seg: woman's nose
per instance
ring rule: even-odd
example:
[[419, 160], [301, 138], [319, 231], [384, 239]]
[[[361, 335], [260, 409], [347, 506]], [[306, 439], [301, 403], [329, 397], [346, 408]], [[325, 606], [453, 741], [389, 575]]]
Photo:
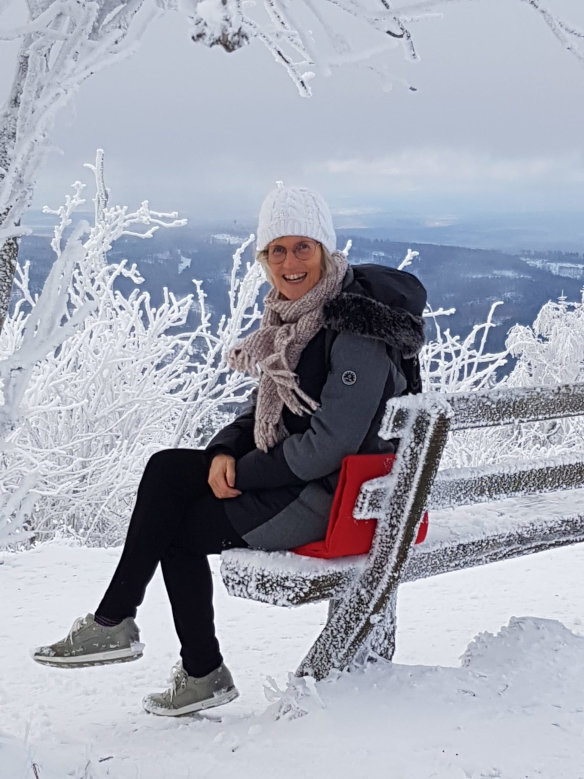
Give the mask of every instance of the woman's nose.
[[296, 267], [300, 262], [294, 253], [292, 249], [288, 249], [283, 263], [284, 267]]

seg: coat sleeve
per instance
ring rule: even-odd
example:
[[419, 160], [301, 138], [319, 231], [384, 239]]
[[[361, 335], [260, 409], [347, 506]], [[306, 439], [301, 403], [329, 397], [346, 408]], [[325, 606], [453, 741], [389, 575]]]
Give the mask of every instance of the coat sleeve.
[[306, 432], [292, 435], [265, 453], [257, 449], [249, 452], [238, 461], [236, 471], [236, 487], [243, 491], [254, 489], [270, 489], [286, 485], [299, 484], [323, 477], [339, 469], [344, 456], [358, 452], [381, 402], [390, 371], [390, 360], [385, 346], [381, 341], [346, 332], [342, 332], [336, 337], [331, 350], [331, 368], [321, 394], [320, 408], [312, 415], [310, 426]]
[[215, 455], [222, 453], [229, 454], [237, 460], [255, 447], [254, 438], [254, 425], [257, 390], [253, 390], [250, 405], [230, 423], [223, 428], [211, 439], [206, 448], [210, 462]]

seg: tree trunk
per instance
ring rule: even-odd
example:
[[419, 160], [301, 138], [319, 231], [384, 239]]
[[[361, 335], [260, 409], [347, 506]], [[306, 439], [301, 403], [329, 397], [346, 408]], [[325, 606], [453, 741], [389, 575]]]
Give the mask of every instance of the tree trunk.
[[[18, 198], [19, 203], [15, 203], [11, 193], [15, 190], [7, 180], [16, 143], [18, 127], [18, 116], [24, 84], [28, 73], [28, 55], [21, 53], [18, 60], [15, 77], [2, 119], [0, 133], [0, 233], [4, 227], [8, 229], [19, 226], [20, 220], [19, 206], [23, 206], [22, 198]], [[18, 239], [13, 237], [0, 241], [0, 334], [8, 313], [12, 286], [15, 273], [18, 250]]]
[[[18, 251], [18, 242], [16, 238], [10, 238], [4, 242], [0, 249], [0, 333], [2, 332], [5, 320], [8, 313], [10, 299], [13, 280], [16, 269], [16, 263]], [[7, 212], [0, 215], [0, 229], [2, 228]]]

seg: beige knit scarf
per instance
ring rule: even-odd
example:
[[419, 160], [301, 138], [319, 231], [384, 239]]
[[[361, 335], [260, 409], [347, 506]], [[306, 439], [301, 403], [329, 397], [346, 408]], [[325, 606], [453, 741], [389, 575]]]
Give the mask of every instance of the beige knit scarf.
[[313, 413], [319, 405], [301, 389], [294, 371], [305, 347], [323, 325], [324, 319], [324, 304], [339, 294], [348, 265], [345, 255], [337, 251], [332, 254], [334, 265], [330, 272], [322, 276], [318, 283], [297, 301], [291, 301], [280, 297], [276, 289], [272, 288], [265, 299], [265, 309], [260, 328], [235, 346], [228, 354], [230, 366], [234, 369], [259, 378], [259, 383], [255, 417], [254, 438], [257, 447], [265, 451], [289, 435], [282, 421], [282, 412], [284, 405], [293, 413], [299, 415]]

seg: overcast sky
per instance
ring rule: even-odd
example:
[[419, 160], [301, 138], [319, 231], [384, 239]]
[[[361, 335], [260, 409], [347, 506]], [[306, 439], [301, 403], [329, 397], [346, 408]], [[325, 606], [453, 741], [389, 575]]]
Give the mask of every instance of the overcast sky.
[[[584, 215], [584, 67], [561, 46], [533, 9], [519, 0], [463, 0], [449, 6], [445, 17], [429, 19], [412, 26], [422, 62], [408, 63], [400, 46], [386, 53], [385, 65], [394, 78], [393, 89], [385, 92], [377, 75], [365, 67], [343, 66], [328, 77], [317, 73], [311, 99], [301, 98], [287, 75], [258, 42], [231, 55], [191, 43], [183, 17], [169, 13], [150, 27], [137, 54], [90, 78], [60, 117], [51, 139], [53, 146], [39, 175], [34, 204], [58, 204], [71, 181], [83, 176], [82, 163], [93, 159], [97, 146], [106, 149], [107, 176], [113, 199], [130, 205], [147, 198], [155, 209], [185, 211], [192, 222], [214, 218], [253, 220], [262, 198], [275, 180], [318, 188], [331, 203], [339, 222], [351, 227], [366, 222], [370, 214], [424, 215], [431, 221], [475, 213], [567, 210]], [[584, 30], [584, 0], [546, 0], [549, 7]], [[12, 74], [13, 47], [0, 43], [0, 86], [5, 94]], [[6, 13], [0, 23], [11, 21]]]

